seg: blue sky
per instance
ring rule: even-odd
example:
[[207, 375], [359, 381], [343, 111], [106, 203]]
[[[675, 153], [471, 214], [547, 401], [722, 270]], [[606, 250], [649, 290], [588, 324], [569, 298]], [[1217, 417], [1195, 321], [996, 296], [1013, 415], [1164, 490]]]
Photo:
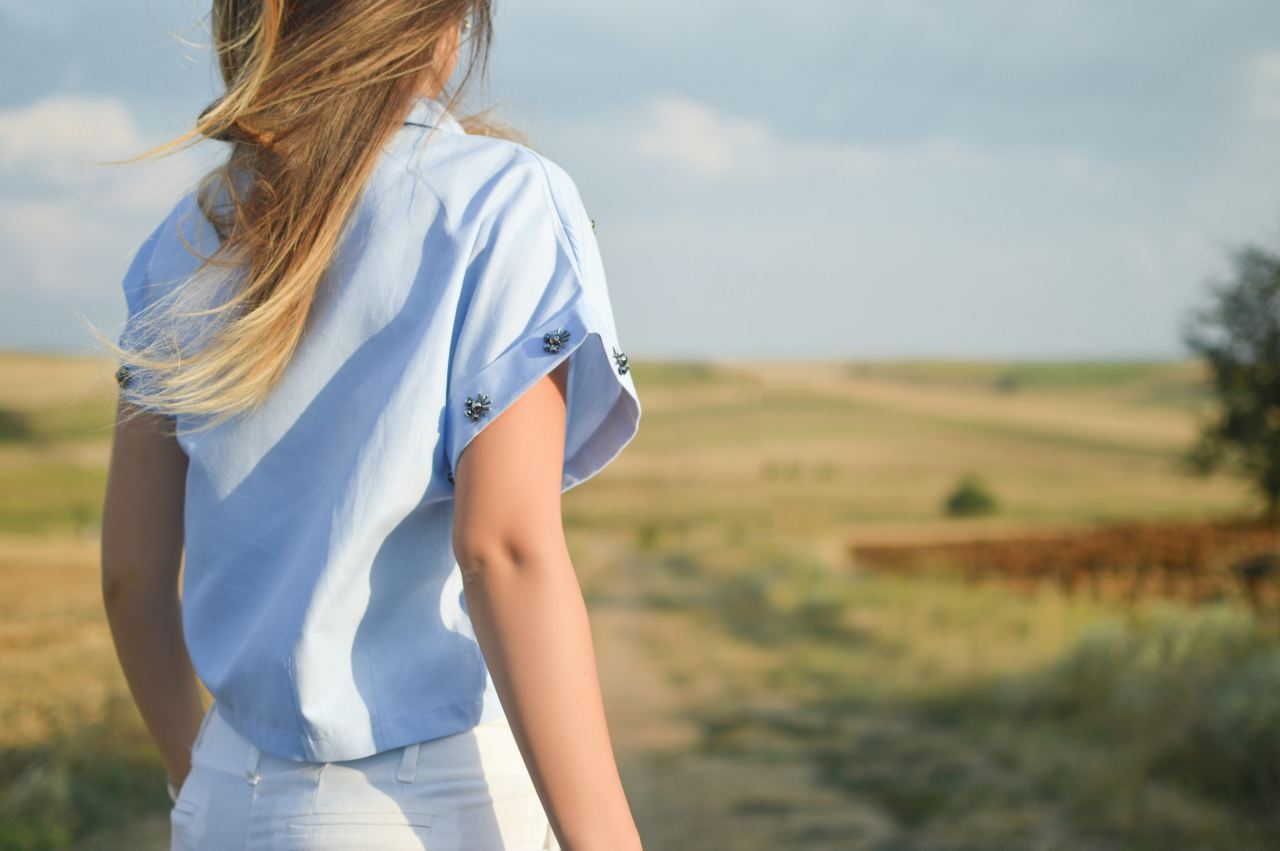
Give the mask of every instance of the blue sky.
[[[1280, 5], [1271, 0], [1014, 2], [1010, 0], [796, 0], [790, 3], [651, 0], [643, 4], [553, 0], [499, 3], [491, 75], [472, 105], [492, 103], [574, 176], [597, 225], [620, 335], [633, 357], [1161, 357], [1182, 355], [1178, 323], [1203, 296], [1206, 281], [1225, 274], [1230, 247], [1249, 241], [1280, 247]], [[123, 169], [91, 165], [179, 133], [217, 92], [204, 29], [207, 4], [189, 0], [0, 0], [0, 346], [93, 350], [77, 313], [110, 330], [124, 321], [120, 280], [131, 254], [176, 198], [221, 151], [212, 142], [176, 158]]]

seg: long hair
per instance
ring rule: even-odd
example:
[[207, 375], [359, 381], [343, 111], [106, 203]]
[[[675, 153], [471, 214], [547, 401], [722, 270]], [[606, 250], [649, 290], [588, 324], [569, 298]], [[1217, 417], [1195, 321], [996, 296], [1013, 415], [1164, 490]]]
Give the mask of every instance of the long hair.
[[[227, 160], [200, 179], [196, 192], [198, 207], [220, 236], [218, 248], [204, 257], [183, 237], [183, 243], [202, 260], [196, 272], [153, 302], [132, 321], [140, 343], [119, 345], [92, 328], [119, 364], [118, 379], [132, 402], [166, 414], [193, 413], [204, 429], [257, 405], [277, 383], [301, 339], [311, 305], [386, 141], [398, 130], [424, 84], [434, 83], [451, 112], [477, 68], [484, 77], [493, 33], [490, 0], [212, 0], [212, 40], [226, 90], [183, 135], [123, 162], [169, 154], [209, 137], [231, 143]], [[451, 92], [439, 72], [450, 61], [465, 20], [467, 57], [460, 84]], [[519, 138], [519, 134], [481, 114], [461, 119], [466, 132]]]

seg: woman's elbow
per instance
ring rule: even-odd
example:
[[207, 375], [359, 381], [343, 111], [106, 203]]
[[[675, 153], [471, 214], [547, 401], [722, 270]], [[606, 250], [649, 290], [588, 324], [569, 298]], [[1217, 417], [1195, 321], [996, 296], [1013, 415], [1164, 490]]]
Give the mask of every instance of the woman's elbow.
[[555, 535], [532, 534], [526, 533], [519, 534], [474, 530], [469, 531], [455, 530], [453, 541], [454, 555], [459, 566], [464, 584], [473, 584], [496, 575], [539, 570], [567, 562], [568, 558], [562, 536], [558, 544]]
[[494, 564], [510, 564], [513, 560], [513, 555], [500, 539], [472, 535], [464, 537], [455, 534], [453, 540], [453, 550], [464, 584], [472, 584], [489, 572]]
[[128, 605], [140, 599], [147, 600], [160, 596], [177, 595], [177, 576], [169, 576], [167, 572], [146, 569], [135, 562], [103, 559], [101, 574], [101, 589], [104, 605], [109, 608]]

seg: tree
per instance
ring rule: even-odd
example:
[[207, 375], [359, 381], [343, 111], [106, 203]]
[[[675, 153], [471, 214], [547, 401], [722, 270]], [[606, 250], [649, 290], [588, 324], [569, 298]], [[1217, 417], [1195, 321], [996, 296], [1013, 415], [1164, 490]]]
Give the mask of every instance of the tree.
[[1247, 246], [1233, 253], [1234, 278], [1212, 285], [1211, 303], [1193, 312], [1183, 329], [1183, 341], [1208, 363], [1217, 408], [1184, 458], [1192, 470], [1204, 476], [1225, 467], [1248, 477], [1264, 500], [1268, 519], [1280, 520], [1280, 257], [1256, 246]]

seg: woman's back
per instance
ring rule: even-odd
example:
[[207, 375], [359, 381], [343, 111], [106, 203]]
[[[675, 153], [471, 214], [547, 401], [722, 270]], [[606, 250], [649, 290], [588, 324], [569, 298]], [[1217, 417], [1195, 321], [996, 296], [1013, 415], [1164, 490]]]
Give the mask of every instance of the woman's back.
[[[571, 179], [555, 164], [515, 142], [467, 134], [437, 100], [422, 96], [387, 145], [312, 305], [304, 334], [280, 382], [260, 408], [199, 432], [177, 416], [177, 439], [190, 459], [186, 485], [183, 621], [192, 661], [227, 722], [264, 750], [297, 761], [343, 761], [468, 729], [503, 713], [472, 628], [452, 543], [454, 469], [468, 442], [528, 388], [566, 358], [570, 359], [563, 491], [599, 473], [637, 433], [641, 409], [616, 327], [592, 225]], [[190, 193], [138, 251], [124, 282], [132, 320], [144, 306], [189, 275], [199, 263], [179, 234], [207, 255], [218, 241]], [[132, 321], [121, 336], [121, 346], [137, 342]]]

